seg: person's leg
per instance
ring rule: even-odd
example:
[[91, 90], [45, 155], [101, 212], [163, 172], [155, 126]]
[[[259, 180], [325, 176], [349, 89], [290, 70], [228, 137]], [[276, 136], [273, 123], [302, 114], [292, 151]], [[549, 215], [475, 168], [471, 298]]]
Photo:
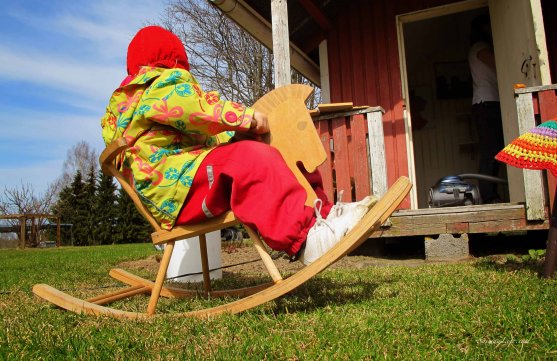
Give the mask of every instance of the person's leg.
[[[306, 193], [286, 164], [277, 150], [265, 144], [251, 141], [243, 141], [216, 148], [208, 154], [194, 178], [193, 184], [176, 224], [196, 223], [231, 210], [241, 222], [259, 231], [263, 239], [272, 249], [284, 251], [291, 255], [296, 254], [304, 243], [308, 232], [315, 220], [314, 209], [305, 206]], [[312, 184], [321, 184], [317, 177], [312, 174]], [[331, 205], [327, 202], [329, 210]]]
[[[496, 155], [504, 146], [502, 124], [499, 103], [495, 102], [488, 102], [474, 105], [472, 109], [472, 115], [477, 127], [479, 135], [480, 156], [479, 169], [479, 173], [491, 176], [498, 176], [499, 168], [499, 163], [495, 158]], [[484, 203], [490, 202], [499, 197], [497, 193], [497, 183], [481, 180], [479, 182], [479, 190]]]

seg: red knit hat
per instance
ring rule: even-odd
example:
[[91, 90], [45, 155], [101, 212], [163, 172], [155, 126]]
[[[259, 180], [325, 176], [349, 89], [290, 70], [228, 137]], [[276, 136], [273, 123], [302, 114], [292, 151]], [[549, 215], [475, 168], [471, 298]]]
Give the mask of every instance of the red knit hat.
[[168, 68], [181, 68], [187, 70], [190, 68], [187, 55], [183, 44], [177, 36], [164, 28], [157, 26], [147, 26], [138, 31], [128, 46], [127, 61], [127, 71], [129, 75], [133, 75], [137, 74], [141, 66], [152, 66]]

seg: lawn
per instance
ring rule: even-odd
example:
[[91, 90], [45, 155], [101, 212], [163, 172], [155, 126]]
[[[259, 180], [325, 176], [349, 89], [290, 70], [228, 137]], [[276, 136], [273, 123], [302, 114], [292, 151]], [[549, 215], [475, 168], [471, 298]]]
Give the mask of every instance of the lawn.
[[[238, 315], [227, 315], [206, 320], [175, 318], [170, 312], [195, 308], [220, 301], [192, 300], [162, 301], [162, 316], [146, 321], [127, 321], [78, 315], [55, 308], [35, 298], [30, 291], [34, 283], [47, 283], [80, 297], [86, 297], [117, 284], [106, 275], [109, 269], [124, 261], [143, 259], [156, 253], [150, 244], [50, 249], [0, 250], [0, 360], [59, 360], [64, 359], [111, 360], [196, 359], [239, 360], [321, 360], [397, 359], [416, 360], [474, 359], [515, 360], [557, 359], [557, 280], [539, 279], [531, 262], [504, 261], [481, 258], [470, 262], [412, 267], [371, 267], [357, 270], [331, 269], [320, 274], [289, 295]], [[130, 309], [146, 306], [145, 297], [137, 301], [122, 302], [117, 306]]]

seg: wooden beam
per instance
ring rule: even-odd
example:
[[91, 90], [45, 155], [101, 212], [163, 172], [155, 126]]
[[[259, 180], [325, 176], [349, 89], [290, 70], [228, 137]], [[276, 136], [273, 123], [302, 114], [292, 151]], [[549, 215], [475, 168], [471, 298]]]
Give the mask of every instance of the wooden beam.
[[319, 7], [315, 4], [314, 0], [297, 0], [300, 4], [317, 23], [323, 31], [327, 31], [331, 29], [331, 24], [328, 18]]
[[[212, 4], [217, 7], [231, 19], [250, 34], [257, 40], [269, 49], [273, 49], [272, 36], [272, 27], [270, 23], [249, 6], [242, 0], [207, 0]], [[321, 85], [320, 72], [319, 66], [313, 61], [298, 47], [290, 42], [290, 48], [291, 66], [298, 71], [313, 83], [319, 86]]]
[[36, 213], [38, 214], [32, 213], [27, 213], [25, 214], [16, 214], [0, 215], [0, 219], [17, 219], [23, 216], [30, 218], [49, 218], [51, 219], [59, 217], [57, 216], [52, 214]]
[[271, 0], [272, 25], [273, 45], [274, 68], [275, 80], [275, 89], [291, 83], [290, 65], [289, 38], [288, 15], [287, 0]]
[[407, 210], [403, 210], [393, 213], [391, 217], [391, 226], [382, 228], [382, 230], [371, 235], [371, 238], [388, 237], [417, 236], [448, 233], [454, 234], [459, 233], [472, 233], [509, 232], [531, 230], [544, 230], [550, 228], [548, 219], [534, 222], [528, 222], [526, 214], [526, 208], [524, 204], [496, 204], [494, 205], [485, 205]]

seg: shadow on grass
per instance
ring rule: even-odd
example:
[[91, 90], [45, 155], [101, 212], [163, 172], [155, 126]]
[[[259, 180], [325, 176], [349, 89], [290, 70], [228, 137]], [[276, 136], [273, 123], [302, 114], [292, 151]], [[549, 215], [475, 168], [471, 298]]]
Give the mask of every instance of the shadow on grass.
[[544, 258], [535, 259], [522, 255], [512, 255], [500, 255], [483, 257], [475, 262], [474, 265], [477, 269], [483, 270], [503, 272], [507, 273], [521, 271], [527, 271], [535, 273], [539, 276], [542, 274], [544, 265]]
[[[271, 310], [275, 315], [296, 312], [308, 312], [331, 305], [356, 304], [378, 297], [375, 292], [379, 286], [392, 283], [396, 283], [398, 279], [391, 277], [379, 280], [370, 281], [363, 279], [354, 280], [353, 276], [346, 277], [342, 275], [336, 279], [337, 274], [325, 277], [319, 275], [309, 280], [289, 293], [279, 297], [269, 303]], [[212, 282], [212, 290], [226, 290], [253, 286], [271, 281], [268, 276], [239, 274], [231, 272], [223, 272], [223, 278]], [[189, 289], [196, 289], [201, 291], [203, 287], [201, 283], [190, 283], [182, 286]], [[392, 292], [386, 295], [382, 293], [381, 298], [398, 296], [398, 292]], [[232, 301], [238, 298], [229, 298], [228, 301]]]
[[[377, 288], [386, 283], [393, 283], [397, 281], [393, 279], [379, 281], [357, 280], [335, 280], [328, 278], [318, 277], [309, 280], [290, 293], [274, 301], [276, 305], [273, 310], [273, 314], [279, 314], [297, 312], [307, 312], [333, 305], [356, 304], [372, 299], [377, 298], [376, 293]], [[395, 297], [399, 294], [393, 291], [387, 297]], [[385, 294], [380, 297], [384, 298]]]

